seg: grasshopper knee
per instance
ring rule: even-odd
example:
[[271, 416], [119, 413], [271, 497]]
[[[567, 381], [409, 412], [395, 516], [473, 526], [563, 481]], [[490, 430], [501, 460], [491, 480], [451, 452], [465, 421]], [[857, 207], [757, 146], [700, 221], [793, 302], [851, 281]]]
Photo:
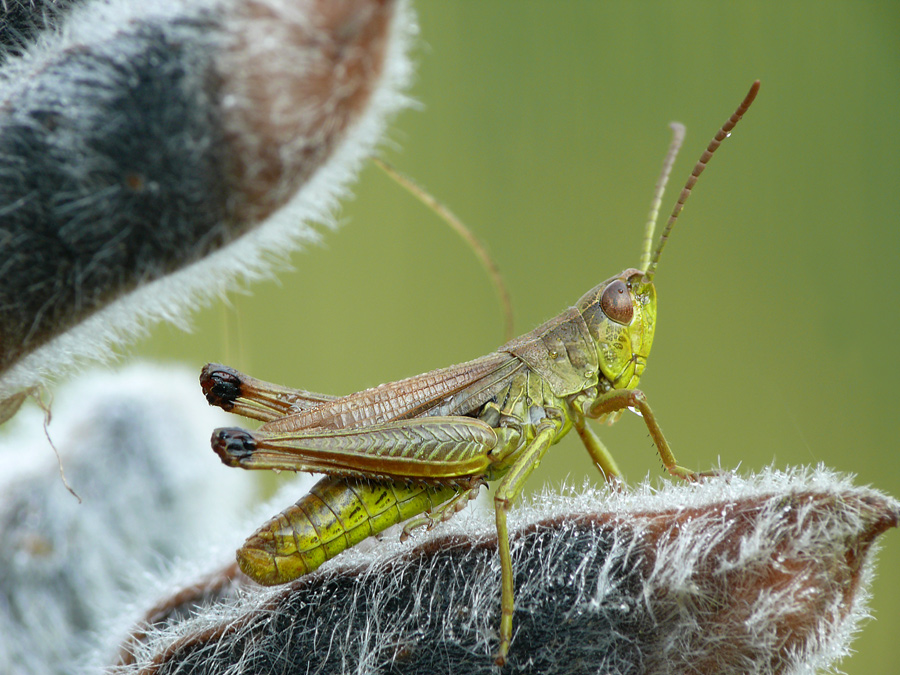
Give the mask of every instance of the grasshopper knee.
[[220, 458], [224, 464], [234, 467], [241, 467], [244, 461], [251, 458], [256, 449], [256, 441], [250, 433], [240, 428], [219, 428], [214, 431], [211, 440], [212, 448]]
[[493, 500], [494, 500], [495, 509], [504, 511], [509, 511], [511, 507], [511, 502], [509, 498], [503, 494], [499, 493], [495, 493]]
[[235, 401], [242, 396], [242, 381], [237, 372], [228, 367], [210, 363], [205, 365], [201, 372], [200, 381], [202, 390], [209, 404], [230, 411], [234, 406]]

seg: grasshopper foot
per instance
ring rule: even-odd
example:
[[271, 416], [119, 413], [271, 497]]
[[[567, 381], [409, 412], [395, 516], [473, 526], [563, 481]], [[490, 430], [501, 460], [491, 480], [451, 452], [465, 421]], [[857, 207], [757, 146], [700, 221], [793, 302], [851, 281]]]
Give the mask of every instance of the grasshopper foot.
[[694, 483], [713, 478], [727, 478], [731, 476], [731, 472], [721, 469], [717, 469], [701, 472], [695, 472], [676, 465], [676, 466], [668, 468], [668, 472], [673, 476]]
[[680, 466], [676, 465], [675, 466], [667, 467], [669, 474], [675, 477], [691, 482], [699, 482], [703, 477], [703, 475]]
[[701, 479], [722, 479], [728, 481], [733, 475], [733, 471], [724, 469], [712, 469], [707, 471], [702, 472], [695, 474]]

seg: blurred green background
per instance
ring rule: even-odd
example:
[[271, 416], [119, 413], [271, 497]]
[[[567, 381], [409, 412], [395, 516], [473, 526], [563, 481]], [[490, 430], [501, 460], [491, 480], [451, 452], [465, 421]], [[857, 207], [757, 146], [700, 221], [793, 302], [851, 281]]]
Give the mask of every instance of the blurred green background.
[[[638, 262], [643, 225], [673, 119], [686, 123], [689, 132], [662, 212], [666, 213], [699, 154], [757, 77], [763, 81], [758, 101], [702, 177], [668, 247], [657, 277], [660, 323], [643, 386], [681, 464], [697, 469], [825, 464], [900, 497], [897, 411], [900, 274], [900, 15], [896, 3], [848, 2], [751, 3], [417, 2], [422, 35], [415, 54], [419, 72], [412, 93], [424, 108], [406, 112], [392, 126], [386, 157], [444, 201], [486, 242], [512, 291], [518, 334], [557, 313], [598, 282]], [[341, 230], [326, 235], [324, 245], [292, 256], [294, 270], [198, 314], [192, 335], [160, 326], [139, 348], [142, 355], [200, 365], [218, 360], [265, 379], [327, 393], [346, 393], [481, 355], [503, 342], [502, 321], [494, 291], [471, 251], [437, 218], [375, 168], [369, 166], [341, 215]], [[900, 532], [887, 533], [872, 599], [875, 620], [866, 624], [843, 668], [849, 674], [892, 672], [898, 659]], [[631, 481], [661, 474], [660, 464], [640, 419], [628, 416], [601, 433]], [[532, 487], [597, 478], [574, 433], [531, 480]]]

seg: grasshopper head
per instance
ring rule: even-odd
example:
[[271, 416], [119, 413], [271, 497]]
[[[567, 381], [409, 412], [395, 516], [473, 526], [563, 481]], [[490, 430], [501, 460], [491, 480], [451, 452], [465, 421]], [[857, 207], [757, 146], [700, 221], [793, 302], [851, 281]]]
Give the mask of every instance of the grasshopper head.
[[581, 313], [596, 344], [600, 369], [603, 376], [613, 388], [619, 389], [636, 387], [643, 372], [652, 343], [655, 329], [657, 308], [655, 287], [642, 270], [628, 269], [618, 275], [593, 288], [580, 299], [576, 306]]
[[695, 166], [675, 205], [667, 223], [654, 247], [653, 242], [656, 222], [664, 190], [674, 161], [684, 136], [684, 127], [677, 123], [672, 123], [673, 139], [657, 184], [646, 227], [640, 269], [631, 268], [597, 286], [582, 297], [577, 305], [597, 346], [600, 370], [611, 387], [621, 389], [636, 387], [644, 370], [653, 339], [657, 314], [657, 300], [653, 282], [662, 251], [672, 231], [674, 225], [694, 185], [713, 154], [751, 105], [759, 89], [759, 81], [756, 81], [737, 110], [720, 129]]

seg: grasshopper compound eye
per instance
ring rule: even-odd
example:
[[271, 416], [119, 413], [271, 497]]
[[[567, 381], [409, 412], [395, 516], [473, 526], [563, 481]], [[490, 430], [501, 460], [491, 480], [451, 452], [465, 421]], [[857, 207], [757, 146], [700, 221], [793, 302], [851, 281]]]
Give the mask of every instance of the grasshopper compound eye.
[[601, 308], [606, 316], [617, 323], [624, 325], [628, 325], [632, 321], [633, 315], [633, 305], [631, 295], [625, 283], [620, 280], [616, 280], [607, 286], [604, 290], [600, 302]]

